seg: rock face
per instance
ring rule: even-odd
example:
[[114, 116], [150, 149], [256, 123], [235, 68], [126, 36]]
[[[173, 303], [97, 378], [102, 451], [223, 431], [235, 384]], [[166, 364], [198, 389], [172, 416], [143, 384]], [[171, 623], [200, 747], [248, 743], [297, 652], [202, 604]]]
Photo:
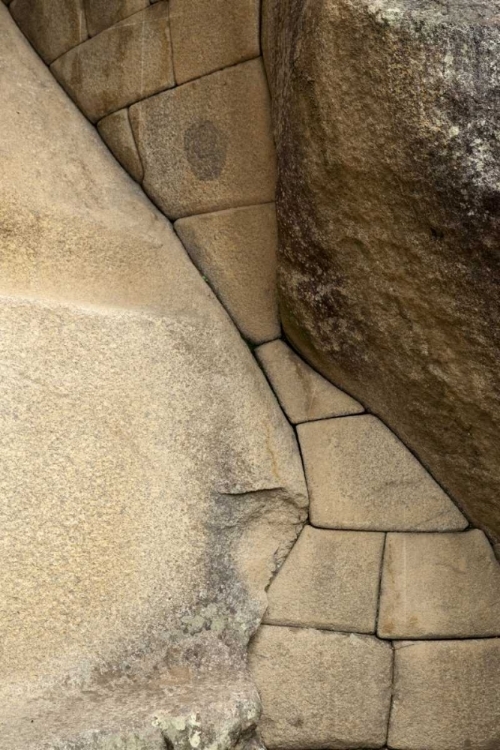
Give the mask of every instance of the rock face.
[[[250, 736], [258, 715], [258, 700], [242, 666], [246, 643], [265, 610], [265, 586], [297, 535], [304, 519], [307, 497], [297, 444], [262, 374], [227, 315], [188, 258], [170, 226], [111, 157], [93, 128], [85, 122], [0, 5], [0, 85], [2, 90], [0, 204], [0, 468], [1, 505], [0, 510], [0, 747], [12, 750], [157, 748], [161, 736], [184, 748], [190, 737], [216, 734], [223, 750]], [[203, 687], [192, 686], [195, 673]]]
[[498, 90], [499, 5], [493, 0], [476, 3], [396, 0], [320, 0], [311, 4], [295, 0], [264, 0], [264, 52], [270, 76], [279, 173], [277, 207], [281, 246], [279, 256], [279, 293], [284, 330], [298, 350], [325, 375], [383, 418], [418, 455], [474, 522], [500, 538], [500, 443], [498, 439], [500, 400], [498, 361], [500, 321], [500, 267], [498, 250], [500, 191], [500, 158]]

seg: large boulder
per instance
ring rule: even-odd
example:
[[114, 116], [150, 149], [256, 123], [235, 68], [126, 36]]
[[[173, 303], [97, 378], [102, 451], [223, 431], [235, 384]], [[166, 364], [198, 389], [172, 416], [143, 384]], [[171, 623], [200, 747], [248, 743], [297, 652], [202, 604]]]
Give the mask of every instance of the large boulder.
[[307, 497], [298, 449], [293, 434], [255, 361], [225, 312], [190, 261], [169, 224], [114, 161], [93, 129], [67, 98], [0, 5], [0, 83], [2, 90], [0, 204], [0, 603], [0, 749], [5, 750], [71, 749], [156, 750], [167, 742], [178, 748], [210, 745], [221, 750], [249, 741], [258, 716], [258, 699], [244, 668], [246, 645], [266, 609], [265, 587], [296, 537], [305, 518]]
[[499, 416], [500, 271], [499, 252], [500, 166], [498, 71], [500, 48], [500, 4], [495, 0], [443, 3], [432, 0], [320, 0], [308, 4], [298, 0], [264, 0], [264, 54], [271, 84], [279, 170], [277, 206], [281, 245], [279, 253], [279, 293], [284, 330], [297, 349], [322, 373], [381, 416], [421, 459], [477, 525], [500, 538], [500, 465]]

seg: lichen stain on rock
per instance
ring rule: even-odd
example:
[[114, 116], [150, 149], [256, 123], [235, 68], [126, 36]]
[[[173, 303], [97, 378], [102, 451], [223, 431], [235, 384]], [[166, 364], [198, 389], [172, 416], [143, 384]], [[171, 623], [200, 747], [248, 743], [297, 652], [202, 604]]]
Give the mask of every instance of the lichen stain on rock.
[[214, 181], [221, 175], [225, 165], [227, 156], [227, 138], [211, 120], [201, 120], [188, 127], [184, 135], [184, 148], [187, 159], [193, 172], [197, 178], [203, 181]]

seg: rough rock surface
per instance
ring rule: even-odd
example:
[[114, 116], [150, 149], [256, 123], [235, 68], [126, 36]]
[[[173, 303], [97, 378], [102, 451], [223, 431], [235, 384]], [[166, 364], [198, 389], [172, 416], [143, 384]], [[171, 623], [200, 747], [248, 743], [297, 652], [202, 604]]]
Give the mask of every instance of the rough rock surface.
[[113, 112], [174, 85], [174, 78], [168, 16], [168, 3], [162, 1], [137, 13], [68, 52], [53, 63], [51, 70], [62, 85], [86, 116], [93, 122]]
[[141, 182], [143, 178], [143, 169], [129, 120], [128, 109], [124, 109], [116, 112], [101, 120], [98, 124], [98, 129], [99, 133], [116, 158], [136, 181]]
[[311, 499], [310, 517], [313, 525], [326, 528], [407, 531], [449, 531], [465, 529], [467, 521], [445, 493], [393, 433], [373, 415], [359, 415], [301, 424], [297, 427]]
[[282, 340], [270, 342], [259, 347], [255, 352], [289, 420], [294, 424], [332, 417], [356, 414], [364, 411], [363, 407], [348, 395], [334, 386], [308, 365]]
[[498, 248], [500, 192], [498, 65], [500, 42], [498, 0], [463, 1], [411, 0], [265, 0], [264, 49], [270, 75], [279, 169], [277, 205], [281, 247], [279, 258], [279, 293], [284, 330], [297, 349], [326, 376], [360, 400], [394, 429], [460, 504], [472, 520], [500, 538], [500, 398], [498, 356], [500, 341], [500, 268]]
[[175, 229], [193, 261], [208, 281], [245, 338], [256, 344], [278, 337], [280, 333], [276, 287], [276, 258], [277, 238], [275, 204], [265, 204], [190, 217], [176, 221]]
[[271, 129], [269, 93], [261, 59], [240, 64], [189, 83], [132, 106], [130, 111], [132, 124], [145, 170], [144, 188], [170, 219], [240, 206], [273, 202], [275, 189], [275, 155]]
[[385, 535], [382, 533], [320, 530], [307, 525], [303, 530], [293, 549], [268, 590], [268, 606], [264, 622], [272, 624], [319, 628], [339, 631], [369, 633], [375, 632], [382, 556]]
[[390, 701], [392, 666], [392, 650], [390, 645], [370, 636], [349, 635], [310, 629], [278, 627], [263, 625], [251, 644], [249, 661], [251, 671], [259, 689], [263, 705], [263, 715], [260, 725], [260, 731], [265, 745], [272, 750], [298, 750], [309, 747], [319, 748], [378, 747], [385, 743]]
[[170, 15], [176, 79], [178, 85], [211, 72], [260, 56], [260, 0], [189, 0], [170, 0]]
[[485, 535], [479, 529], [463, 533], [447, 534], [388, 534], [384, 557], [378, 635], [384, 638], [462, 638], [500, 636], [500, 566]]
[[61, 55], [87, 39], [88, 36], [85, 15], [81, 0], [13, 0], [8, 6], [17, 23], [44, 61], [49, 64]]
[[395, 689], [389, 730], [388, 745], [392, 748], [409, 748], [417, 750], [449, 750], [456, 747], [465, 750], [496, 750], [500, 744], [500, 639], [485, 639], [481, 640], [430, 642], [404, 642], [395, 645]]
[[258, 702], [242, 666], [246, 641], [257, 625], [266, 605], [264, 588], [297, 535], [305, 515], [306, 493], [296, 441], [263, 375], [218, 301], [196, 271], [169, 225], [110, 156], [98, 136], [65, 95], [0, 4], [0, 86], [2, 90], [0, 204], [0, 360], [1, 378], [0, 481], [2, 500], [0, 511], [0, 747], [10, 750], [145, 748], [153, 723], [180, 750], [195, 736], [226, 750], [248, 737], [257, 720]]
[[83, 0], [89, 35], [94, 36], [107, 28], [124, 19], [145, 8], [149, 5], [149, 0], [107, 0], [103, 3], [102, 0]]

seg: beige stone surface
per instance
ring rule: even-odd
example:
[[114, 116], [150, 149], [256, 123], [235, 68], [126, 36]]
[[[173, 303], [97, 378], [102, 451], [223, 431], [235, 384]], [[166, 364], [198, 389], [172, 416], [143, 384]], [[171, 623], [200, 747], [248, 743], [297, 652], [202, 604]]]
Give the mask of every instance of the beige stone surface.
[[218, 70], [260, 56], [260, 51], [260, 0], [192, 0], [188, 3], [183, 0], [170, 0], [170, 13], [176, 82], [180, 84]]
[[261, 59], [247, 62], [192, 82], [132, 106], [130, 112], [132, 125], [145, 170], [144, 187], [170, 219], [184, 216], [273, 201], [275, 186], [275, 159], [271, 128], [269, 97]]
[[84, 5], [89, 35], [93, 36], [110, 27], [122, 20], [145, 8], [149, 5], [149, 0], [107, 0], [104, 2], [101, 0], [84, 0]]
[[500, 267], [496, 250], [499, 235], [500, 159], [498, 88], [498, 0], [457, 1], [444, 5], [436, 0], [344, 0], [304, 3], [299, 0], [264, 0], [263, 45], [274, 94], [274, 120], [279, 168], [277, 207], [280, 241], [278, 284], [283, 329], [296, 350], [326, 377], [358, 399], [388, 424], [422, 461], [473, 522], [500, 542], [500, 372], [497, 361], [500, 344]]
[[264, 625], [251, 644], [249, 660], [250, 668], [262, 698], [263, 716], [260, 725], [260, 732], [265, 745], [272, 750], [297, 750], [304, 748], [380, 747], [385, 743], [391, 691], [392, 650], [389, 645], [370, 636], [349, 635], [309, 629], [277, 627]]
[[312, 524], [318, 527], [393, 531], [444, 531], [461, 530], [467, 526], [467, 521], [448, 497], [416, 459], [381, 421], [369, 414], [301, 424], [297, 428], [304, 461], [311, 501], [310, 514]]
[[385, 549], [378, 630], [379, 638], [462, 638], [500, 636], [500, 566], [483, 532], [472, 530], [464, 533], [444, 534], [389, 534]]
[[175, 224], [175, 229], [193, 261], [208, 281], [245, 338], [255, 344], [278, 337], [280, 333], [276, 291], [277, 241], [276, 220], [274, 203], [200, 215], [178, 220]]
[[81, 0], [13, 0], [8, 6], [16, 22], [44, 61], [49, 64], [66, 52], [86, 40], [88, 36], [85, 15]]
[[51, 67], [52, 72], [85, 115], [94, 122], [111, 113], [174, 85], [174, 80], [168, 18], [168, 3], [160, 2], [122, 21], [59, 58]]
[[[166, 716], [162, 731], [168, 737], [170, 711], [198, 711], [193, 683], [203, 681], [206, 713], [219, 714], [210, 703], [218, 695], [224, 709], [232, 710], [240, 699], [232, 688], [238, 680], [245, 682], [242, 699], [253, 701], [253, 720], [234, 719], [231, 739], [251, 729], [256, 720], [256, 705], [243, 670], [244, 646], [266, 608], [265, 586], [295, 539], [306, 514], [307, 496], [297, 444], [263, 375], [228, 316], [195, 269], [170, 226], [113, 159], [94, 130], [65, 95], [0, 4], [0, 87], [2, 91], [0, 201], [0, 404], [0, 644], [0, 746], [9, 750], [44, 750], [55, 747], [127, 750], [159, 711]], [[223, 700], [214, 681], [217, 674], [225, 691]]]
[[129, 118], [128, 109], [123, 109], [104, 118], [98, 123], [98, 131], [106, 144], [117, 159], [136, 181], [141, 182], [143, 177], [143, 169], [135, 141], [130, 124]]
[[361, 405], [345, 393], [330, 383], [300, 358], [285, 342], [280, 340], [267, 343], [257, 348], [255, 353], [264, 370], [289, 420], [294, 424], [331, 417], [360, 413], [364, 411]]
[[500, 639], [483, 639], [481, 640], [430, 642], [407, 642], [396, 644], [395, 659], [395, 690], [391, 715], [388, 744], [392, 748], [410, 748], [414, 750], [447, 750], [458, 748], [466, 750], [495, 750], [500, 744]]
[[264, 621], [269, 624], [321, 628], [338, 631], [373, 633], [375, 629], [383, 548], [385, 535], [382, 533], [320, 530], [306, 525], [293, 549], [268, 590], [268, 607]]

